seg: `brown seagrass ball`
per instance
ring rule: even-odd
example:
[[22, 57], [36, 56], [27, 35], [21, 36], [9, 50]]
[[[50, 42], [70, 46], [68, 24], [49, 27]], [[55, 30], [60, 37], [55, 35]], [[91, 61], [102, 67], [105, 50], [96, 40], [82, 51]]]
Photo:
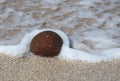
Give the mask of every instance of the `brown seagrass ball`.
[[44, 31], [40, 33], [35, 36], [32, 40], [30, 46], [30, 50], [33, 54], [42, 56], [46, 57], [50, 57], [57, 56], [59, 53], [61, 49], [63, 42], [62, 38], [56, 33], [52, 31]]

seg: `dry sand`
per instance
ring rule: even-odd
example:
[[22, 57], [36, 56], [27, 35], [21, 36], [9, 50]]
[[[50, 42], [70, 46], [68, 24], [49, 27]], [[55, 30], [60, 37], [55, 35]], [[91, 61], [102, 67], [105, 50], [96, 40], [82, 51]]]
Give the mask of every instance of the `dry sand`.
[[15, 58], [13, 58], [6, 56], [0, 55], [0, 81], [120, 81], [120, 60], [116, 60], [108, 62], [103, 62], [92, 64], [94, 63], [89, 63], [78, 61], [74, 61], [59, 59], [55, 57], [54, 58], [50, 58], [34, 57]]

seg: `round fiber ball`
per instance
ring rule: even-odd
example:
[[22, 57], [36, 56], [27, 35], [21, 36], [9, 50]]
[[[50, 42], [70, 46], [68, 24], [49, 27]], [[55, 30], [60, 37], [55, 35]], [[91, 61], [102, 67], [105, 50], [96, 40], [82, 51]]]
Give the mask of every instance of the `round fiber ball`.
[[40, 33], [35, 36], [32, 40], [30, 46], [30, 50], [33, 54], [42, 56], [46, 57], [50, 57], [57, 56], [59, 53], [61, 49], [63, 42], [62, 38], [56, 33], [52, 31], [44, 31]]

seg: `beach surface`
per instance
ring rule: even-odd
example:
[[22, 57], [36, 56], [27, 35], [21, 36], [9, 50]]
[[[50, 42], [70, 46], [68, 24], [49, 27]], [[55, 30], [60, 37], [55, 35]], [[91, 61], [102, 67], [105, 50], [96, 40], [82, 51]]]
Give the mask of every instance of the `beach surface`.
[[[0, 3], [0, 45], [14, 45], [19, 44], [25, 34], [30, 32], [36, 29], [46, 29], [44, 28], [63, 30], [61, 31], [65, 32], [70, 40], [70, 44], [72, 48], [92, 53], [99, 53], [102, 51], [113, 48], [120, 48], [120, 1], [118, 0], [60, 0], [16, 0], [1, 0]], [[5, 54], [0, 53], [0, 81], [120, 81], [120, 59], [117, 59], [109, 61], [103, 62], [103, 61], [96, 63], [88, 63], [84, 61], [76, 60], [72, 60], [58, 59], [57, 57], [51, 58], [45, 58], [37, 56], [16, 57], [12, 57], [4, 55]]]
[[107, 62], [91, 63], [84, 62], [78, 61], [65, 60], [61, 60], [55, 57], [53, 58], [49, 58], [35, 57], [17, 58], [13, 58], [6, 56], [0, 55], [0, 81], [119, 81], [120, 79], [120, 60], [116, 60]]

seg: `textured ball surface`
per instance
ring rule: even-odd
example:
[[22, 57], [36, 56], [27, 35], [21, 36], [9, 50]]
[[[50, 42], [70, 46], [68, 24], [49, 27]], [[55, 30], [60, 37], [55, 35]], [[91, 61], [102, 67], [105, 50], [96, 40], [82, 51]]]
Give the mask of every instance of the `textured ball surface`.
[[33, 54], [42, 56], [49, 57], [57, 56], [59, 53], [61, 49], [63, 42], [62, 38], [56, 33], [51, 31], [44, 31], [40, 33], [35, 36], [32, 40], [30, 46], [30, 50]]

